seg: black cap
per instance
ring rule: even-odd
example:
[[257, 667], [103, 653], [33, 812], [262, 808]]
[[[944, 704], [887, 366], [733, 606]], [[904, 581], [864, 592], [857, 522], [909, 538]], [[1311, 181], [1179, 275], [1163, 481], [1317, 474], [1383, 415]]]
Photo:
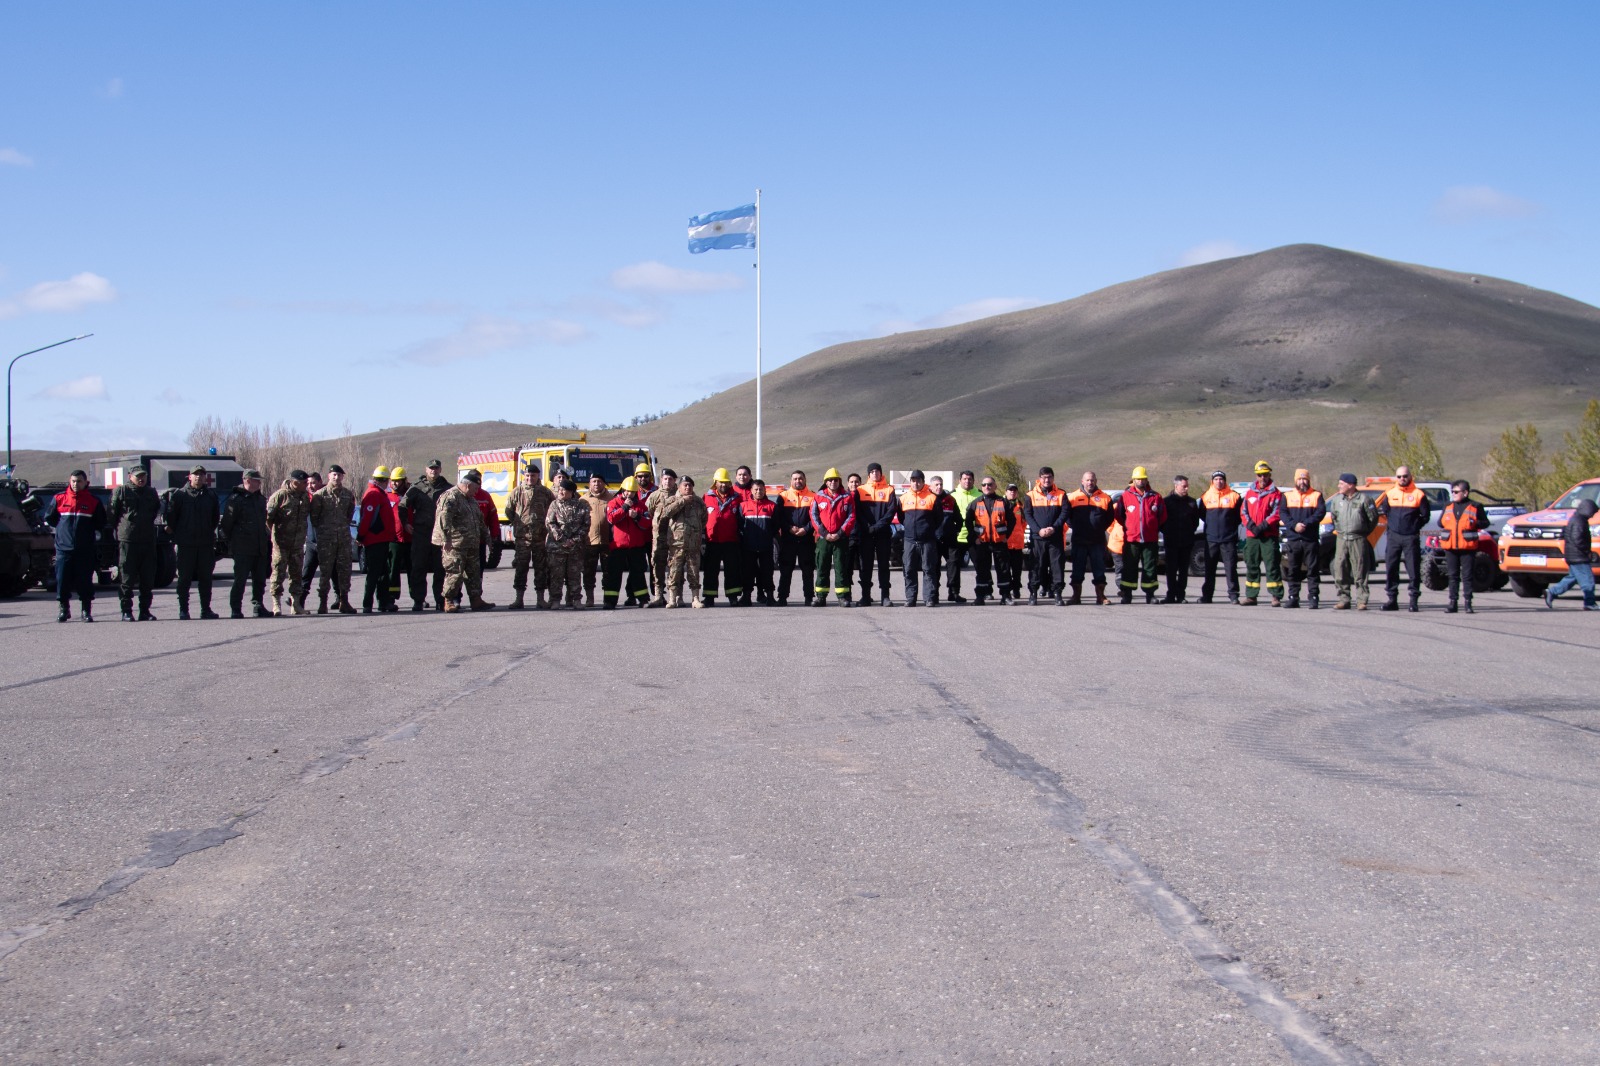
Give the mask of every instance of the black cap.
[[915, 481], [924, 481], [926, 480], [924, 472], [920, 469], [915, 469], [910, 472], [910, 480]]
[[297, 468], [290, 471], [288, 476], [292, 480], [297, 480], [304, 481], [308, 479], [308, 475], [306, 471]]
[[473, 469], [469, 469], [465, 473], [461, 475], [460, 480], [470, 481], [477, 484], [481, 484], [481, 476], [477, 470]]
[[663, 477], [669, 477], [676, 478], [677, 476], [675, 471], [671, 468], [663, 468], [662, 473]]
[[328, 469], [330, 474], [335, 473], [342, 475], [345, 474], [344, 468], [336, 464], [331, 464]]
[[1339, 480], [1342, 483], [1347, 483], [1353, 485], [1357, 485], [1357, 476], [1353, 473], [1341, 473]]
[[878, 462], [871, 462], [866, 468], [869, 474], [874, 471], [881, 473], [883, 472], [883, 467]]

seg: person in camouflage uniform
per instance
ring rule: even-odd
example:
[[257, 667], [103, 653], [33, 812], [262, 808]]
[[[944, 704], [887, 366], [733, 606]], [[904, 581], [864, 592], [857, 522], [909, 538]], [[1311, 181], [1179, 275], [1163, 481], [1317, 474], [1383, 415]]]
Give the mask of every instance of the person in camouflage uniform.
[[431, 575], [435, 609], [442, 609], [443, 569], [441, 551], [430, 539], [435, 524], [437, 500], [452, 487], [450, 481], [441, 476], [442, 462], [436, 459], [427, 464], [425, 476], [407, 490], [401, 505], [412, 514], [413, 536], [408, 583], [413, 612], [422, 612], [426, 601], [429, 579]]
[[671, 539], [670, 533], [658, 519], [660, 508], [677, 493], [677, 476], [671, 468], [663, 468], [661, 485], [650, 492], [645, 500], [645, 506], [652, 522], [652, 543], [647, 567], [654, 597], [648, 602], [647, 607], [665, 607], [667, 600], [667, 578]]
[[704, 501], [694, 490], [693, 477], [685, 476], [676, 495], [662, 505], [657, 518], [666, 523], [670, 536], [667, 580], [670, 590], [666, 608], [681, 607], [683, 586], [686, 578], [689, 586], [692, 607], [705, 607], [701, 594], [701, 557], [703, 552], [707, 513]]
[[523, 472], [522, 484], [509, 495], [506, 504], [506, 513], [512, 527], [515, 554], [513, 586], [516, 596], [509, 609], [522, 611], [530, 566], [534, 573], [537, 609], [547, 609], [546, 592], [549, 587], [550, 575], [546, 557], [546, 540], [545, 517], [555, 499], [554, 493], [542, 484], [540, 464], [529, 462]]
[[119, 486], [111, 496], [107, 525], [114, 530], [118, 545], [118, 564], [122, 620], [135, 621], [133, 612], [134, 594], [137, 589], [139, 607], [138, 620], [155, 620], [150, 610], [153, 594], [157, 549], [155, 521], [161, 510], [161, 500], [155, 489], [150, 486], [147, 468], [140, 466], [131, 471], [132, 484]]
[[580, 599], [583, 587], [584, 559], [589, 542], [591, 512], [587, 503], [576, 496], [576, 483], [563, 477], [557, 484], [556, 498], [547, 510], [545, 518], [546, 541], [545, 548], [551, 583], [551, 607], [560, 607], [564, 587], [566, 607], [579, 610], [583, 605]]
[[445, 575], [443, 591], [443, 609], [447, 614], [461, 611], [458, 603], [464, 583], [472, 610], [492, 610], [496, 605], [483, 599], [479, 547], [489, 530], [476, 499], [476, 492], [481, 484], [481, 475], [470, 469], [458, 475], [458, 484], [438, 499], [432, 541], [440, 547]]
[[310, 517], [316, 531], [320, 556], [318, 614], [327, 614], [330, 581], [334, 588], [336, 609], [342, 614], [356, 614], [356, 610], [349, 601], [352, 567], [352, 553], [350, 527], [357, 503], [354, 493], [343, 486], [344, 470], [338, 465], [329, 466], [329, 476], [326, 486], [310, 498]]
[[271, 560], [272, 574], [270, 590], [272, 615], [281, 616], [285, 577], [289, 587], [289, 614], [305, 615], [305, 589], [301, 579], [310, 506], [310, 496], [306, 490], [307, 473], [297, 469], [291, 471], [281, 486], [267, 501], [267, 518], [271, 534], [272, 548]]

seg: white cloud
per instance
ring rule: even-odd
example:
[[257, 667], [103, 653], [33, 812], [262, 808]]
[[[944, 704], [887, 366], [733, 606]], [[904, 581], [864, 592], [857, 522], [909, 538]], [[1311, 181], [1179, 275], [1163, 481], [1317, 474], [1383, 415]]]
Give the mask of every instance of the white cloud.
[[735, 274], [698, 271], [672, 267], [656, 261], [647, 261], [619, 268], [611, 274], [610, 285], [617, 290], [653, 293], [699, 293], [744, 288], [744, 281]]
[[423, 341], [401, 353], [402, 361], [424, 365], [440, 365], [488, 356], [497, 352], [539, 345], [565, 345], [577, 343], [588, 338], [590, 332], [580, 324], [558, 319], [526, 321], [483, 316], [468, 322], [455, 332], [446, 336]]
[[89, 375], [50, 386], [38, 393], [37, 397], [51, 399], [76, 401], [81, 400], [109, 400], [109, 395], [101, 375]]
[[668, 318], [667, 310], [658, 302], [647, 298], [641, 304], [632, 304], [608, 298], [583, 296], [574, 298], [560, 305], [560, 310], [595, 317], [632, 329], [645, 329], [659, 324]]
[[1446, 189], [1434, 204], [1432, 212], [1435, 219], [1444, 223], [1459, 224], [1493, 218], [1525, 218], [1536, 214], [1542, 209], [1537, 204], [1488, 186], [1455, 186]]
[[160, 402], [172, 406], [184, 405], [194, 402], [173, 388], [168, 387], [155, 397]]
[[891, 318], [878, 323], [871, 335], [881, 336], [887, 334], [953, 326], [993, 316], [1040, 306], [1042, 301], [1032, 298], [1010, 297], [991, 297], [965, 303], [917, 320]]
[[96, 274], [84, 272], [63, 281], [50, 281], [37, 284], [16, 297], [0, 301], [0, 319], [10, 318], [32, 312], [73, 312], [91, 304], [111, 301], [117, 298], [117, 292], [108, 280]]
[[113, 99], [120, 98], [124, 92], [124, 80], [120, 77], [112, 77], [105, 85], [103, 89], [103, 95], [109, 99]]
[[33, 159], [15, 148], [0, 148], [0, 165], [4, 165], [20, 167], [31, 167], [35, 164]]
[[1187, 267], [1250, 254], [1248, 250], [1233, 241], [1225, 239], [1218, 239], [1201, 243], [1186, 250], [1179, 258], [1179, 265]]

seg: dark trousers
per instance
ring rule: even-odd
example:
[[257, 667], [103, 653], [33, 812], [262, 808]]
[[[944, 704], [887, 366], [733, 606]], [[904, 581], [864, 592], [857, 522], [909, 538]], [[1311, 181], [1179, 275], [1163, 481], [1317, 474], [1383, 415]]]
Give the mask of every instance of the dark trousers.
[[936, 543], [914, 541], [908, 538], [904, 543], [904, 558], [903, 562], [906, 604], [917, 603], [919, 588], [919, 576], [925, 602], [931, 604], [935, 602], [938, 589], [938, 563], [940, 548]]
[[1474, 588], [1473, 577], [1473, 568], [1474, 558], [1479, 552], [1475, 549], [1457, 550], [1447, 549], [1444, 552], [1448, 582], [1448, 601], [1451, 606], [1458, 604], [1458, 595], [1464, 596], [1465, 602], [1469, 608], [1472, 604]]
[[946, 590], [952, 598], [960, 594], [962, 586], [962, 568], [970, 555], [970, 547], [967, 543], [957, 543], [949, 548], [945, 554], [946, 576]]
[[[1029, 593], [1042, 592], [1046, 595], [1059, 595], [1064, 587], [1064, 550], [1060, 535], [1045, 539], [1036, 536], [1032, 542], [1033, 567], [1029, 587]], [[1082, 582], [1074, 569], [1074, 582]], [[1103, 584], [1103, 575], [1099, 580]]]
[[232, 610], [241, 612], [246, 583], [251, 585], [251, 603], [261, 607], [265, 584], [270, 570], [270, 552], [238, 554], [233, 555], [233, 576], [229, 599]]
[[148, 614], [152, 601], [156, 564], [157, 546], [153, 543], [134, 544], [122, 542], [118, 546], [121, 611], [131, 613], [133, 609], [135, 591], [138, 596], [138, 606], [141, 614]]
[[57, 551], [55, 557], [55, 573], [59, 603], [67, 605], [75, 594], [86, 609], [94, 598], [95, 566], [98, 556], [93, 546], [72, 551]]
[[1012, 593], [1012, 582], [1009, 563], [1009, 550], [1003, 545], [994, 545], [986, 543], [978, 543], [968, 546], [975, 570], [974, 594], [978, 604], [998, 593], [1003, 597], [1010, 597]]
[[1106, 583], [1106, 561], [1108, 553], [1104, 544], [1088, 542], [1087, 538], [1074, 539], [1072, 550], [1072, 563], [1071, 582], [1074, 587], [1080, 589], [1086, 572], [1092, 574], [1093, 583], [1096, 588], [1102, 588]]
[[441, 547], [418, 541], [413, 543], [409, 558], [409, 594], [414, 603], [424, 603], [427, 598], [429, 579], [431, 574], [435, 607], [442, 605], [443, 568]]
[[779, 543], [779, 575], [776, 593], [778, 602], [786, 603], [789, 597], [793, 574], [796, 568], [800, 568], [802, 580], [802, 593], [807, 604], [812, 602], [815, 567], [816, 541], [813, 536], [801, 537], [785, 536]]
[[595, 588], [597, 572], [606, 553], [606, 548], [602, 545], [596, 545], [591, 543], [584, 546], [583, 565], [583, 583], [586, 595], [591, 599]]
[[391, 547], [387, 586], [389, 604], [398, 603], [402, 589], [403, 575], [409, 575], [412, 546], [411, 542], [396, 542]]
[[702, 567], [703, 599], [708, 603], [715, 599], [720, 574], [723, 594], [731, 602], [741, 598], [745, 585], [741, 571], [746, 552], [742, 544], [735, 541], [705, 544]]
[[750, 577], [744, 593], [747, 602], [752, 591], [758, 593], [763, 600], [770, 600], [773, 596], [773, 554], [770, 544], [766, 550], [746, 550], [745, 571]]
[[603, 603], [607, 608], [616, 606], [620, 597], [626, 602], [636, 600], [646, 600], [649, 596], [649, 582], [647, 570], [648, 549], [642, 546], [635, 548], [613, 548], [607, 553], [602, 581]]
[[1321, 573], [1320, 546], [1316, 541], [1285, 538], [1282, 543], [1285, 576], [1288, 596], [1291, 602], [1298, 602], [1303, 582], [1309, 603], [1319, 602]]
[[1214, 594], [1218, 564], [1223, 565], [1226, 582], [1226, 593], [1230, 602], [1236, 602], [1239, 597], [1239, 583], [1237, 567], [1238, 559], [1238, 545], [1235, 539], [1223, 542], [1206, 542], [1205, 576], [1202, 583], [1201, 594], [1203, 600], [1211, 600]]
[[389, 542], [378, 542], [363, 546], [365, 577], [363, 589], [363, 609], [371, 609], [374, 605], [374, 597], [380, 608], [388, 606], [389, 600], [388, 589], [392, 550], [393, 545]]
[[888, 596], [891, 590], [890, 577], [892, 562], [892, 531], [886, 530], [880, 533], [862, 532], [859, 538], [860, 553], [859, 568], [861, 593], [863, 601], [871, 598], [873, 573], [876, 568], [881, 596]]
[[[1028, 573], [1026, 562], [1027, 556], [1023, 549], [1006, 547], [1003, 552], [1010, 566], [1009, 594], [1013, 599], [1020, 598], [1024, 580], [1024, 575]], [[1031, 586], [1031, 576], [1028, 580]], [[1002, 585], [1002, 590], [1008, 586]]]
[[1420, 598], [1420, 538], [1418, 534], [1400, 535], [1391, 531], [1387, 534], [1386, 557], [1385, 591], [1389, 602], [1397, 602], [1400, 581], [1399, 566], [1403, 562], [1408, 573], [1410, 601], [1415, 602]]
[[202, 611], [210, 609], [212, 590], [212, 577], [215, 561], [214, 544], [207, 543], [201, 545], [177, 546], [177, 597], [181, 609], [188, 610], [190, 585], [198, 585], [199, 600]]
[[1144, 592], [1147, 597], [1153, 597], [1157, 587], [1157, 577], [1158, 545], [1154, 543], [1136, 542], [1126, 542], [1122, 553], [1123, 563], [1118, 584], [1122, 599], [1127, 603], [1136, 587]]
[[1166, 578], [1166, 599], [1170, 602], [1185, 602], [1191, 561], [1193, 553], [1193, 540], [1168, 539], [1165, 546]]

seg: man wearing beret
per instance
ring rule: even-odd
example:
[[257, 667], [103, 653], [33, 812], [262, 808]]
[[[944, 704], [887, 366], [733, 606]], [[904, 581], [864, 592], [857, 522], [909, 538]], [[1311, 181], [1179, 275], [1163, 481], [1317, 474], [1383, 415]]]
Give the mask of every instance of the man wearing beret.
[[267, 617], [268, 613], [262, 601], [268, 572], [271, 549], [266, 500], [261, 491], [262, 475], [258, 469], [246, 469], [243, 474], [242, 483], [230, 492], [221, 517], [220, 530], [234, 564], [233, 582], [230, 592], [231, 618], [243, 619], [243, 596], [248, 581], [255, 618]]
[[346, 473], [340, 465], [330, 465], [328, 480], [324, 488], [311, 497], [310, 516], [317, 534], [320, 568], [318, 614], [328, 614], [328, 590], [332, 583], [335, 595], [335, 609], [341, 614], [356, 614], [356, 610], [350, 602], [352, 551], [350, 528], [357, 502], [353, 492], [342, 484]]
[[211, 610], [212, 576], [215, 563], [216, 536], [220, 518], [220, 505], [215, 493], [206, 485], [207, 471], [203, 465], [191, 468], [187, 484], [168, 495], [166, 505], [166, 526], [177, 552], [177, 592], [180, 620], [190, 620], [190, 588], [197, 584], [202, 620], [214, 620], [220, 617]]
[[307, 490], [307, 471], [296, 469], [291, 471], [279, 489], [267, 501], [267, 515], [272, 541], [272, 581], [271, 586], [272, 614], [282, 616], [282, 601], [286, 577], [290, 596], [289, 614], [305, 614], [305, 591], [301, 575], [304, 560], [310, 500]]
[[152, 602], [157, 551], [155, 522], [161, 510], [161, 500], [155, 489], [150, 486], [148, 471], [141, 465], [130, 471], [130, 483], [119, 486], [112, 494], [108, 520], [117, 537], [122, 621], [134, 621], [133, 607], [135, 590], [138, 596], [138, 620], [155, 620], [150, 608]]
[[1340, 476], [1339, 492], [1327, 502], [1327, 510], [1337, 537], [1333, 573], [1337, 596], [1336, 611], [1351, 608], [1351, 585], [1356, 589], [1356, 610], [1367, 610], [1369, 599], [1368, 575], [1372, 562], [1368, 537], [1376, 528], [1379, 517], [1375, 504], [1356, 488], [1356, 474], [1345, 473]]

